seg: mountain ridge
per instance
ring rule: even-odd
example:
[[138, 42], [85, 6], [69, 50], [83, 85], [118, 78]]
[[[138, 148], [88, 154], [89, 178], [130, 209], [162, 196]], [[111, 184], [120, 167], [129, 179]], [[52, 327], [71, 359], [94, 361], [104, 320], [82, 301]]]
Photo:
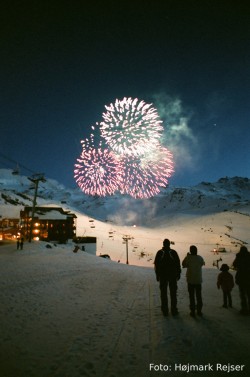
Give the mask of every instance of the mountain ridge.
[[[164, 216], [188, 213], [199, 214], [205, 211], [210, 213], [215, 212], [244, 210], [244, 208], [250, 206], [250, 179], [245, 177], [236, 177], [231, 178], [227, 177], [221, 178], [216, 182], [202, 182], [197, 185], [189, 187], [173, 187], [169, 186], [156, 196], [149, 199], [134, 199], [130, 197], [122, 195], [115, 195], [107, 197], [91, 197], [81, 192], [79, 188], [73, 189], [68, 189], [63, 185], [52, 179], [48, 179], [44, 182], [39, 183], [37, 201], [37, 205], [57, 205], [69, 210], [81, 212], [88, 216], [93, 217], [101, 221], [109, 221], [119, 224], [130, 225], [135, 221], [146, 226], [151, 224], [154, 217], [160, 218]], [[7, 212], [3, 210], [7, 204], [9, 212], [18, 213], [21, 207], [32, 205], [34, 194], [34, 186], [27, 176], [21, 175], [13, 175], [11, 170], [7, 169], [0, 169], [0, 212]]]

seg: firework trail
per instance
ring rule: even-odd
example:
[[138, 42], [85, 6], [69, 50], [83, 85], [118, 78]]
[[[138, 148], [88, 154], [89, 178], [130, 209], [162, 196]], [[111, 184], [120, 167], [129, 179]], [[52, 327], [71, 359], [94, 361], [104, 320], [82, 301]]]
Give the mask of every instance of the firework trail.
[[108, 146], [115, 152], [121, 155], [136, 156], [144, 154], [152, 149], [159, 141], [163, 128], [157, 111], [153, 106], [137, 99], [128, 98], [124, 97], [123, 100], [116, 100], [115, 103], [105, 107], [108, 112], [102, 113], [103, 121], [99, 124], [101, 136], [105, 139]]
[[94, 196], [96, 195], [101, 196], [111, 195], [118, 190], [120, 179], [121, 179], [122, 165], [121, 161], [117, 158], [115, 154], [107, 149], [102, 149], [101, 144], [94, 148], [93, 143], [93, 134], [91, 139], [86, 139], [82, 144], [83, 149], [80, 157], [75, 165], [74, 177], [78, 185], [84, 193]]
[[136, 199], [147, 199], [156, 195], [159, 193], [161, 188], [167, 186], [169, 178], [173, 172], [173, 156], [167, 149], [158, 145], [158, 147], [151, 151], [151, 153], [136, 158], [126, 157], [123, 158], [123, 173], [120, 185], [120, 192], [123, 194], [127, 194]]

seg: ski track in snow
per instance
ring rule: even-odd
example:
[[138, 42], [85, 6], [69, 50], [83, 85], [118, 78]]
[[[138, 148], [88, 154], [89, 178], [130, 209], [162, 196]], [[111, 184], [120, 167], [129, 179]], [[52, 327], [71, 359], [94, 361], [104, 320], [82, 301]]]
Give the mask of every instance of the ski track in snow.
[[[175, 364], [211, 364], [221, 363], [246, 364], [249, 359], [250, 340], [249, 333], [249, 317], [242, 317], [238, 314], [239, 300], [237, 287], [233, 291], [233, 303], [235, 308], [227, 310], [221, 308], [222, 294], [216, 287], [217, 269], [203, 269], [203, 281], [204, 317], [195, 319], [189, 316], [187, 287], [184, 272], [179, 282], [178, 297], [178, 305], [180, 313], [178, 317], [163, 317], [160, 308], [159, 288], [153, 269], [122, 265], [82, 253], [75, 254], [70, 250], [57, 249], [49, 250], [41, 247], [34, 251], [32, 244], [26, 246], [26, 250], [17, 252], [13, 244], [0, 247], [0, 296], [1, 350], [0, 363], [1, 377], [124, 377], [131, 376], [137, 377], [166, 375], [183, 376], [185, 372], [173, 371], [169, 373], [149, 371], [149, 363], [171, 365], [173, 370]], [[241, 372], [237, 372], [238, 376], [250, 375], [250, 364]], [[199, 374], [190, 372], [189, 376]], [[226, 374], [218, 371], [217, 375]]]

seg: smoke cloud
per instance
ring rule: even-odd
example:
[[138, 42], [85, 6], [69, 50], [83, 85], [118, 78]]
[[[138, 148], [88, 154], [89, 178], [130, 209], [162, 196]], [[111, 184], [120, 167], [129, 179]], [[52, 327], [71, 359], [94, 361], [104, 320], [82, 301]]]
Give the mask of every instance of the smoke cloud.
[[199, 144], [197, 139], [189, 125], [189, 123], [192, 117], [192, 112], [184, 109], [182, 102], [179, 98], [171, 98], [168, 94], [162, 93], [153, 95], [154, 103], [163, 122], [164, 127], [163, 144], [173, 153], [175, 165], [175, 171], [182, 170], [186, 168], [191, 169], [195, 169], [197, 163]]

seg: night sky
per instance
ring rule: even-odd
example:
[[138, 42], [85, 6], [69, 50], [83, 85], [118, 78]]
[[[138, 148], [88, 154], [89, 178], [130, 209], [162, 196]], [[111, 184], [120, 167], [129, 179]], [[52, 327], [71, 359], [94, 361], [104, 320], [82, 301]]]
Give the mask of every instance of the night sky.
[[74, 165], [81, 152], [81, 141], [90, 135], [92, 125], [101, 120], [104, 106], [124, 97], [138, 98], [154, 105], [158, 110], [164, 125], [163, 144], [174, 153], [175, 173], [169, 182], [171, 186], [195, 185], [202, 181], [213, 181], [226, 176], [250, 177], [250, 105], [250, 7], [248, 1], [217, 0], [198, 0], [90, 1], [10, 1], [2, 2], [0, 9], [0, 46], [1, 50], [0, 69], [0, 168], [16, 168], [15, 160], [19, 165], [22, 174], [44, 173], [45, 177], [55, 179], [69, 188], [77, 187], [73, 177]]

